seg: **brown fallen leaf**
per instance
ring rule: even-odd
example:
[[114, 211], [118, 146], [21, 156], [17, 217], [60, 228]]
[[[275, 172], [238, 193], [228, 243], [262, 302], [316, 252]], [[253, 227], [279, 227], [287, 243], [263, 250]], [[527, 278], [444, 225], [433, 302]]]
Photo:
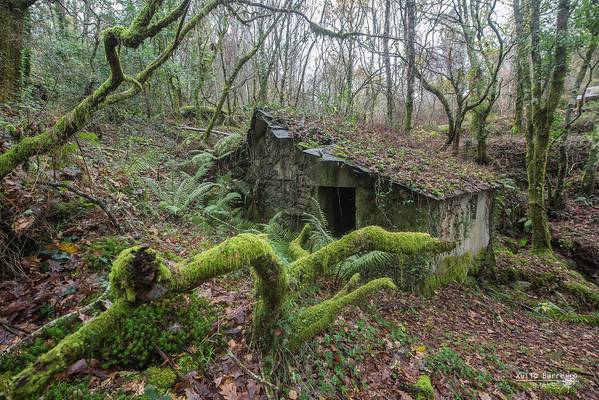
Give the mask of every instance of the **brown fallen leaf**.
[[12, 314], [12, 313], [24, 310], [28, 308], [30, 306], [26, 303], [22, 302], [13, 302], [6, 306], [3, 310], [3, 314], [6, 315]]
[[290, 390], [288, 395], [289, 399], [293, 400], [297, 400], [298, 396], [297, 392], [296, 391], [292, 389], [293, 390]]
[[236, 384], [232, 381], [229, 381], [219, 386], [220, 392], [223, 397], [227, 400], [238, 400], [239, 396], [237, 392], [237, 388]]

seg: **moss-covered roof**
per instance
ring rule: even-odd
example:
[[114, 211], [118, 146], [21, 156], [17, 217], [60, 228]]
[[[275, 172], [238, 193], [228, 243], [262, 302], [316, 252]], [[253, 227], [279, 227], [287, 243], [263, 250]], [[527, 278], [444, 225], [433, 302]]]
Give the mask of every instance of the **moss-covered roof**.
[[343, 119], [327, 116], [313, 116], [301, 115], [288, 111], [274, 111], [269, 113], [256, 111], [268, 121], [272, 131], [280, 137], [286, 129], [289, 138], [293, 139], [296, 145], [308, 153], [318, 155], [332, 161], [343, 161], [373, 175], [379, 176], [392, 182], [424, 195], [438, 200], [445, 199], [466, 193], [473, 193], [491, 189], [494, 185], [494, 176], [489, 170], [470, 161], [460, 159], [441, 149], [443, 138], [420, 132], [407, 137], [387, 128], [370, 125], [351, 123]]

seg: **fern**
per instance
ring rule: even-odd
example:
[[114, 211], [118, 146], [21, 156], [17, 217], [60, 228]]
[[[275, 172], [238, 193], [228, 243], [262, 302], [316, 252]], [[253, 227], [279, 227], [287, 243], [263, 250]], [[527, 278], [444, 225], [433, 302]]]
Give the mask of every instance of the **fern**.
[[196, 168], [196, 172], [194, 175], [195, 179], [198, 180], [206, 176], [208, 172], [214, 165], [215, 157], [211, 154], [207, 152], [203, 152], [194, 156], [193, 156], [191, 160], [191, 164]]
[[534, 310], [538, 314], [563, 321], [578, 323], [583, 323], [596, 326], [599, 325], [599, 312], [587, 315], [578, 313], [571, 310], [566, 310], [551, 302], [547, 301], [547, 302], [538, 303]]
[[380, 251], [372, 251], [366, 253], [350, 257], [340, 264], [338, 274], [342, 281], [344, 281], [355, 273], [359, 273], [364, 277], [373, 276], [371, 275], [385, 276], [387, 271], [397, 262], [396, 257], [391, 253]]
[[304, 222], [311, 225], [313, 229], [307, 241], [307, 246], [313, 251], [315, 251], [334, 241], [334, 237], [328, 229], [328, 221], [317, 200], [311, 197], [315, 214], [304, 213]]
[[294, 233], [288, 228], [283, 220], [283, 212], [280, 211], [274, 215], [264, 227], [264, 232], [268, 235], [269, 240], [277, 242], [289, 242], [294, 239]]
[[161, 185], [151, 178], [147, 177], [144, 178], [145, 183], [158, 198], [162, 209], [175, 216], [179, 216], [185, 212], [195, 208], [201, 208], [201, 204], [207, 202], [213, 194], [215, 188], [219, 188], [218, 184], [210, 182], [198, 182], [197, 175], [191, 176], [183, 173], [182, 175], [172, 174], [165, 178]]
[[244, 142], [245, 136], [239, 133], [234, 133], [224, 137], [216, 142], [213, 148], [213, 153], [216, 158], [221, 159], [237, 151]]

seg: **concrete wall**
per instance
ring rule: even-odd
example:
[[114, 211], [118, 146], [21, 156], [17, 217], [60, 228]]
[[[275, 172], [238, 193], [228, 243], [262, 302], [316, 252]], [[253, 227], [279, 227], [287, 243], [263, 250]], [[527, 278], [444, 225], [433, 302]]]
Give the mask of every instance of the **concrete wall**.
[[[377, 225], [398, 231], [416, 231], [427, 232], [440, 238], [460, 242], [453, 254], [458, 255], [470, 251], [476, 255], [487, 246], [489, 239], [489, 225], [492, 192], [483, 192], [476, 194], [466, 194], [442, 201], [438, 201], [416, 193], [400, 186], [378, 181], [373, 177], [340, 162], [326, 161], [319, 157], [301, 152], [290, 138], [277, 138], [261, 120], [257, 119], [255, 128], [250, 136], [250, 152], [251, 164], [249, 175], [255, 182], [255, 196], [251, 211], [255, 219], [266, 222], [279, 211], [297, 214], [314, 211], [312, 198], [318, 199], [318, 186], [356, 188], [356, 228], [372, 225]], [[301, 225], [301, 216], [295, 220]]]

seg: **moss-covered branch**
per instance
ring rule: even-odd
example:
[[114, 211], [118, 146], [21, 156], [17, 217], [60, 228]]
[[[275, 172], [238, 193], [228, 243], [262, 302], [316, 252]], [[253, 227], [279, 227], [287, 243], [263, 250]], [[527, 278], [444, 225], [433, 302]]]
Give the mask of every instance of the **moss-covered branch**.
[[[41, 390], [54, 374], [65, 369], [73, 362], [83, 357], [98, 353], [98, 348], [110, 342], [106, 338], [116, 334], [135, 310], [152, 305], [158, 305], [162, 300], [193, 289], [212, 278], [244, 268], [251, 268], [255, 277], [256, 304], [253, 311], [253, 333], [256, 343], [265, 351], [272, 350], [275, 325], [280, 321], [291, 322], [290, 338], [291, 348], [295, 348], [327, 327], [345, 306], [362, 302], [370, 295], [384, 289], [396, 288], [390, 278], [379, 278], [360, 286], [360, 276], [356, 273], [336, 295], [320, 303], [297, 312], [291, 306], [294, 297], [290, 290], [289, 280], [294, 279], [306, 284], [333, 265], [354, 254], [365, 251], [378, 250], [402, 254], [438, 253], [451, 249], [452, 245], [422, 233], [393, 233], [377, 227], [367, 227], [351, 233], [312, 254], [303, 249], [303, 256], [291, 264], [289, 271], [283, 267], [269, 243], [262, 236], [251, 234], [240, 234], [169, 269], [157, 253], [145, 247], [137, 246], [123, 250], [114, 262], [109, 276], [114, 306], [64, 340], [16, 377], [13, 383], [15, 399], [24, 399]], [[304, 228], [297, 242], [299, 249], [310, 229]]]
[[306, 284], [313, 281], [318, 276], [329, 271], [331, 267], [351, 256], [363, 252], [377, 250], [401, 255], [432, 254], [439, 254], [450, 250], [456, 247], [454, 243], [442, 241], [425, 233], [413, 232], [389, 232], [380, 227], [370, 226], [352, 232], [340, 239], [331, 243], [315, 252], [293, 262], [289, 267], [290, 278], [294, 279], [296, 283]]
[[108, 337], [114, 333], [122, 322], [127, 319], [132, 307], [124, 300], [117, 300], [110, 309], [80, 328], [74, 333], [68, 336], [49, 351], [41, 356], [30, 366], [17, 375], [13, 380], [11, 398], [16, 399], [28, 399], [37, 398], [39, 394], [56, 373], [63, 371], [76, 361], [87, 354], [92, 349], [99, 338]]
[[312, 231], [312, 228], [310, 224], [306, 224], [303, 228], [299, 235], [293, 240], [289, 243], [288, 252], [294, 261], [304, 257], [309, 255], [311, 253], [303, 247]]
[[[220, 0], [211, 0], [186, 24], [178, 32], [175, 38], [167, 48], [153, 61], [134, 77], [127, 77], [123, 72], [117, 49], [121, 46], [135, 48], [147, 39], [155, 36], [185, 13], [189, 4], [189, 0], [185, 0], [163, 18], [151, 25], [151, 21], [163, 2], [162, 0], [152, 0], [147, 2], [135, 19], [129, 26], [115, 26], [105, 29], [102, 34], [107, 63], [110, 68], [110, 76], [95, 90], [70, 111], [60, 118], [56, 124], [38, 135], [27, 137], [2, 154], [0, 154], [0, 178], [4, 177], [10, 173], [20, 164], [27, 161], [31, 157], [45, 153], [65, 143], [82, 128], [96, 110], [103, 106], [116, 103], [131, 97], [140, 92], [141, 86], [149, 79], [153, 72], [169, 59], [182, 40], [192, 28], [212, 10], [220, 4]], [[131, 82], [131, 87], [126, 91], [119, 93], [114, 93], [125, 80]]]
[[351, 304], [357, 304], [365, 301], [371, 295], [385, 289], [395, 289], [396, 287], [390, 278], [379, 278], [369, 282], [346, 294], [347, 288], [342, 289], [342, 292], [329, 299], [300, 311], [297, 316], [293, 318], [290, 335], [289, 348], [293, 351], [306, 341], [310, 339], [320, 332], [328, 327], [343, 308]]

